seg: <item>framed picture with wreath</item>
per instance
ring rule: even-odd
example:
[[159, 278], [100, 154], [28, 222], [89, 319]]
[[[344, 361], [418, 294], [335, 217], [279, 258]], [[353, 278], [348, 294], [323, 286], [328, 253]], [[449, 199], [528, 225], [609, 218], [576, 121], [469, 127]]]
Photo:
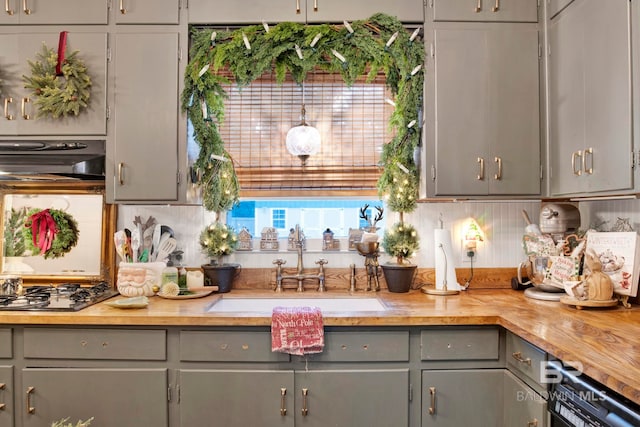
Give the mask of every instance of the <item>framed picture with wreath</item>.
[[24, 282], [32, 284], [73, 282], [88, 283], [105, 280], [113, 284], [113, 270], [115, 263], [115, 251], [112, 237], [116, 226], [116, 206], [105, 203], [104, 183], [78, 181], [67, 183], [20, 182], [13, 184], [4, 184], [0, 189], [0, 200], [2, 204], [0, 215], [3, 237], [0, 273], [21, 274]]

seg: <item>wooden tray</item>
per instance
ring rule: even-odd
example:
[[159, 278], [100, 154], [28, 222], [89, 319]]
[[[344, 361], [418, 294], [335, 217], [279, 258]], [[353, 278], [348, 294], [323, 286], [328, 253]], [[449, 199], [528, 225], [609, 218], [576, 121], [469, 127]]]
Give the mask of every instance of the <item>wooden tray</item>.
[[582, 309], [584, 307], [592, 307], [599, 308], [608, 307], [612, 307], [617, 305], [619, 301], [616, 299], [612, 299], [603, 301], [585, 300], [579, 300], [573, 297], [569, 296], [563, 296], [560, 298], [560, 302], [565, 304], [574, 306], [578, 309]]

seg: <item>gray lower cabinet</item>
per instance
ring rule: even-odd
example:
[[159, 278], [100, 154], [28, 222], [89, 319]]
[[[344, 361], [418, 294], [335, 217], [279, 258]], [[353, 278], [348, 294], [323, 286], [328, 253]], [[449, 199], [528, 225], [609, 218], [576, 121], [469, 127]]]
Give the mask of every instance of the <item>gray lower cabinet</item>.
[[473, 426], [477, 425], [486, 426], [512, 426], [508, 424], [502, 424], [504, 369], [460, 369], [458, 370], [423, 370], [422, 375], [422, 403], [421, 414], [422, 420], [421, 427], [431, 426], [448, 427]]
[[548, 427], [547, 400], [539, 394], [509, 371], [505, 371], [504, 375], [503, 426], [507, 427], [511, 426], [534, 427]]
[[362, 425], [374, 427], [408, 426], [408, 409], [409, 369], [387, 370], [382, 369], [362, 370], [357, 369], [296, 371], [292, 370], [224, 370], [180, 370], [180, 426], [204, 425], [215, 426], [244, 425], [249, 426], [258, 425], [266, 427], [302, 425], [312, 427], [337, 426], [348, 427]]
[[24, 402], [20, 404], [24, 427], [49, 427], [53, 421], [68, 417], [74, 422], [94, 417], [93, 425], [99, 426], [138, 427], [142, 419], [146, 425], [157, 427], [168, 426], [168, 411], [167, 398], [168, 382], [167, 369], [114, 369], [66, 368], [25, 368], [21, 373]]
[[631, 41], [630, 11], [631, 3], [627, 0], [612, 0], [605, 3], [595, 0], [575, 0], [548, 22], [547, 52], [548, 58], [548, 105], [550, 196], [556, 196], [619, 192], [633, 188], [633, 145]]
[[14, 366], [0, 365], [0, 427], [13, 427], [14, 425], [15, 412], [14, 405], [14, 393], [13, 378]]
[[539, 34], [536, 24], [437, 23], [431, 37], [434, 43], [427, 48], [433, 53], [427, 60], [426, 80], [428, 97], [435, 108], [427, 110], [427, 156], [426, 186], [428, 195], [443, 196], [482, 196], [537, 195], [541, 192], [540, 153]]

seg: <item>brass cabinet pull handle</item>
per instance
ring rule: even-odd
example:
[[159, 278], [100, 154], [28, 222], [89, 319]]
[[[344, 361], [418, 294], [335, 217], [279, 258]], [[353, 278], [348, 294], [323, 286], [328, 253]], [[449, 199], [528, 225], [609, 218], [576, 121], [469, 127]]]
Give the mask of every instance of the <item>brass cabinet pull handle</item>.
[[[4, 390], [6, 385], [5, 383], [0, 383], [0, 390]], [[0, 410], [4, 410], [6, 405], [5, 403], [0, 403]]]
[[31, 401], [31, 394], [35, 391], [35, 387], [31, 386], [27, 388], [26, 395], [26, 404], [27, 414], [31, 414], [35, 412], [35, 407], [32, 406]]
[[502, 161], [501, 157], [495, 157], [494, 160], [495, 163], [496, 161], [498, 168], [498, 170], [494, 177], [495, 180], [501, 180], [502, 178]]
[[496, 12], [499, 11], [500, 5], [500, 0], [495, 0], [495, 4], [493, 8], [492, 6], [492, 12]]
[[10, 7], [9, 0], [5, 0], [5, 12], [9, 15], [11, 16], [14, 15], [15, 11], [12, 9], [10, 9]]
[[119, 9], [121, 13], [123, 15], [127, 13], [127, 9], [124, 6], [124, 0], [119, 0]]
[[28, 7], [27, 0], [23, 0], [22, 5], [23, 3], [23, 11], [26, 15], [30, 15], [32, 12], [32, 10]]
[[316, 12], [318, 11], [318, 0], [314, 0], [313, 11]]
[[429, 387], [430, 399], [431, 400], [430, 405], [428, 411], [430, 415], [435, 415], [436, 411], [436, 388], [434, 387]]
[[537, 427], [538, 425], [538, 421], [537, 419], [533, 419], [527, 423], [527, 427]]
[[512, 357], [519, 362], [525, 364], [529, 366], [531, 366], [531, 360], [530, 358], [526, 358], [526, 359], [522, 357], [522, 353], [520, 352], [514, 352], [513, 354], [512, 352]]
[[21, 103], [21, 114], [23, 119], [25, 120], [29, 120], [32, 118], [31, 117], [26, 111], [26, 104], [30, 103], [31, 101], [29, 97], [23, 97]]
[[477, 176], [477, 180], [484, 180], [485, 173], [484, 170], [484, 158], [480, 157], [477, 158], [477, 162], [479, 165], [479, 173]]
[[118, 181], [120, 185], [124, 185], [124, 174], [123, 176], [124, 162], [123, 164], [122, 162], [118, 164]]
[[301, 12], [300, 4], [300, 0], [296, 0], [296, 14], [300, 14]]
[[475, 12], [477, 13], [481, 11], [482, 9], [482, 0], [477, 0], [477, 4], [475, 8]]
[[303, 387], [302, 392], [303, 399], [301, 412], [302, 416], [307, 416], [308, 414], [307, 402], [308, 390], [307, 388], [304, 388]]
[[[590, 146], [590, 148], [584, 150], [582, 158], [582, 170], [587, 174], [593, 174], [593, 150]], [[587, 168], [587, 154], [590, 157], [589, 168]]]
[[7, 97], [9, 98], [5, 98], [4, 103], [4, 117], [8, 120], [13, 120], [14, 118], [14, 116], [10, 114], [9, 113], [9, 104], [14, 102], [12, 97]]
[[[581, 160], [583, 156], [581, 150], [579, 150], [574, 152], [573, 151], [571, 161], [572, 171], [574, 175], [579, 176], [582, 174], [582, 170], [579, 168], [579, 164], [580, 163], [575, 160], [579, 157]], [[578, 169], [576, 169], [576, 165], [578, 165]]]
[[285, 399], [286, 393], [286, 388], [281, 388], [280, 390], [281, 394], [281, 398], [280, 413], [281, 416], [285, 416], [287, 412], [286, 405], [286, 397]]

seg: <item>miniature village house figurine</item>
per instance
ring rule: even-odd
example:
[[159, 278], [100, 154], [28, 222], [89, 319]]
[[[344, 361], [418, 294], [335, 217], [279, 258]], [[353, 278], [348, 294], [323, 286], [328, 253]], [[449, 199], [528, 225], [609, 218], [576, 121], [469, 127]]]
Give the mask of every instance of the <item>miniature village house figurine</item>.
[[302, 229], [298, 229], [299, 236], [296, 235], [296, 228], [291, 228], [289, 233], [288, 240], [287, 250], [292, 251], [297, 251], [299, 242], [301, 242], [302, 250], [306, 250], [306, 239]]
[[270, 227], [263, 228], [261, 233], [260, 250], [269, 251], [278, 251], [279, 249], [278, 232], [276, 228]]
[[351, 251], [356, 250], [356, 243], [358, 243], [362, 241], [362, 237], [364, 233], [364, 230], [360, 229], [349, 228], [348, 241], [348, 249]]
[[237, 250], [240, 251], [249, 251], [253, 250], [253, 241], [252, 236], [247, 228], [243, 226], [243, 228], [238, 234], [239, 244]]
[[340, 250], [340, 241], [334, 238], [334, 232], [328, 228], [323, 232], [322, 251], [336, 251]]

